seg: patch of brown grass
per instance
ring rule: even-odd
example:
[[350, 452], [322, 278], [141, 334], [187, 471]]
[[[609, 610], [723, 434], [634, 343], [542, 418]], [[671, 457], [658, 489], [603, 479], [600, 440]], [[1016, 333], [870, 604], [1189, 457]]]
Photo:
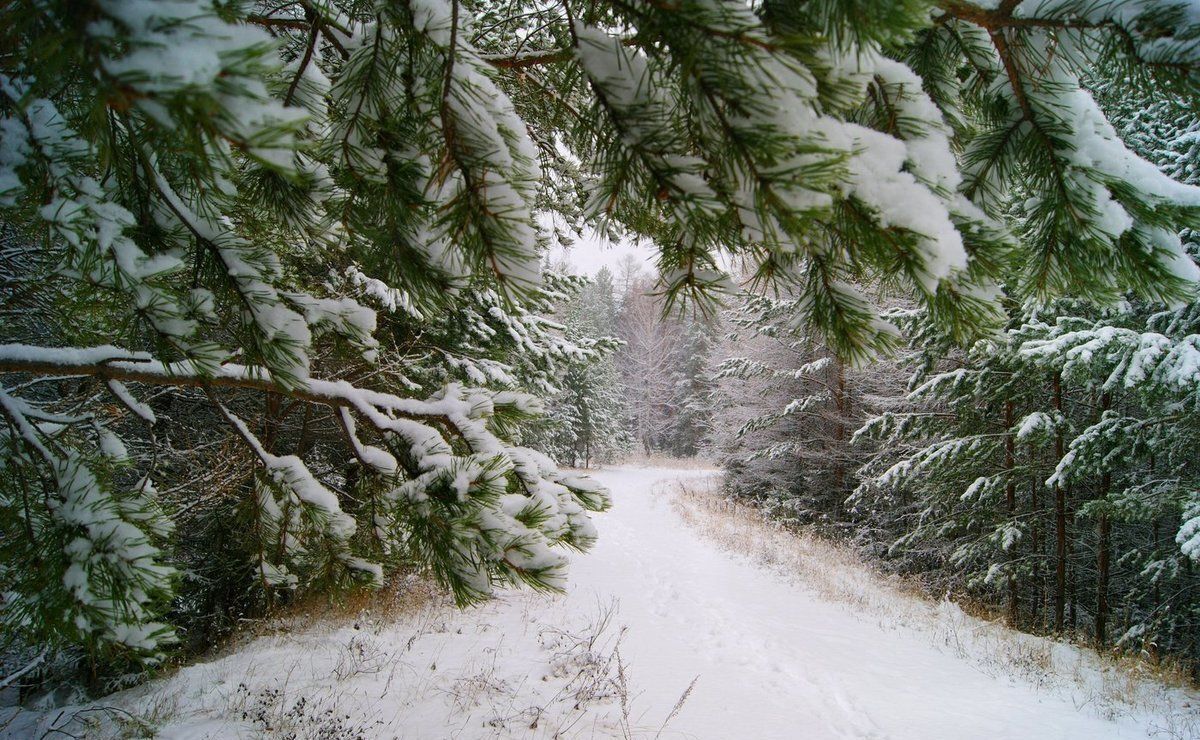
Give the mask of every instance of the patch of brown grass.
[[258, 638], [302, 631], [317, 625], [332, 630], [347, 626], [375, 627], [401, 621], [427, 609], [452, 604], [450, 597], [431, 580], [412, 574], [399, 574], [391, 578], [379, 589], [359, 587], [332, 594], [315, 593], [302, 595], [287, 604], [275, 607], [260, 619], [246, 620], [241, 628], [219, 645], [196, 659], [202, 663], [235, 651]]

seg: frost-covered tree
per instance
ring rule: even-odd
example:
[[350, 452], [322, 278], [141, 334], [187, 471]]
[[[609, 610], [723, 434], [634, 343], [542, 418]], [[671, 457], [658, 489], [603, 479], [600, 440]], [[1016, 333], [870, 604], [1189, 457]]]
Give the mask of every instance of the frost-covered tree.
[[[1090, 317], [1061, 316], [1052, 324], [1033, 325], [1037, 333], [1020, 351], [1034, 365], [1051, 368], [1092, 400], [1092, 412], [1071, 431], [1046, 482], [1057, 490], [1076, 490], [1077, 524], [1092, 523], [1095, 531], [1095, 599], [1089, 606], [1097, 642], [1116, 641], [1194, 656], [1200, 648], [1194, 637], [1200, 614], [1200, 604], [1193, 594], [1196, 590], [1200, 513], [1195, 494], [1197, 479], [1193, 452], [1200, 423], [1194, 416], [1193, 359], [1196, 326], [1188, 326], [1189, 309], [1159, 312], [1147, 319], [1144, 311], [1128, 310]], [[1109, 624], [1123, 608], [1125, 617], [1115, 634]]]
[[[520, 385], [544, 360], [501, 368], [487, 352], [463, 361], [457, 340], [479, 347], [498, 321], [523, 354], [566, 349], [522, 336], [539, 322], [523, 307], [545, 301], [539, 254], [552, 235], [540, 213], [656, 242], [667, 303], [731, 290], [720, 256], [742, 257], [760, 279], [794, 285], [796, 322], [848, 361], [897, 344], [897, 333], [861, 286], [883, 284], [920, 307], [944, 335], [963, 340], [999, 323], [998, 282], [1014, 264], [1012, 295], [1044, 297], [1068, 290], [1110, 299], [1129, 289], [1149, 298], [1185, 298], [1197, 273], [1175, 234], [1195, 219], [1200, 196], [1131, 154], [1078, 79], [1085, 69], [1142, 75], [1148, 88], [1196, 94], [1200, 24], [1190, 3], [1037, 0], [997, 3], [713, 0], [529, 3], [518, 0], [301, 0], [279, 3], [16, 0], [1, 11], [7, 52], [0, 59], [0, 192], [5, 244], [3, 378], [4, 456], [4, 628], [31, 641], [51, 639], [136, 658], [159, 656], [172, 635], [161, 615], [176, 578], [161, 549], [174, 516], [154, 499], [164, 489], [153, 442], [127, 463], [114, 428], [136, 420], [150, 439], [162, 407], [180, 401], [232, 439], [254, 468], [242, 501], [254, 528], [254, 575], [268, 591], [353, 579], [375, 581], [390, 556], [406, 552], [467, 602], [506, 582], [559, 586], [564, 562], [553, 545], [584, 547], [595, 537], [584, 510], [604, 507], [604, 492], [519, 444], [519, 421], [540, 407]], [[313, 425], [338, 429], [338, 447], [314, 441]], [[362, 291], [379, 296], [395, 314], [371, 311]], [[324, 472], [356, 459], [355, 480]], [[411, 309], [433, 321], [428, 332], [402, 317]], [[426, 374], [416, 369], [435, 355], [446, 363]]]
[[676, 317], [679, 327], [680, 340], [677, 347], [674, 377], [674, 396], [678, 399], [676, 409], [666, 434], [666, 450], [675, 457], [695, 457], [703, 451], [714, 428], [715, 372], [713, 352], [720, 328], [718, 317], [697, 312], [687, 312]]
[[938, 372], [919, 374], [903, 406], [870, 420], [858, 437], [876, 440], [881, 453], [861, 474], [863, 482], [850, 503], [891, 534], [889, 557], [901, 567], [920, 572], [940, 589], [968, 591], [985, 600], [1003, 603], [1011, 623], [1063, 633], [1086, 628], [1098, 646], [1117, 644], [1156, 655], [1168, 652], [1195, 661], [1197, 612], [1193, 509], [1195, 421], [1190, 413], [1191, 334], [1178, 320], [1188, 310], [1162, 311], [1151, 317], [1131, 303], [1108, 311], [1075, 302], [1060, 302], [1027, 316], [1001, 339], [978, 342], [967, 354], [942, 361]]
[[[1165, 651], [1195, 659], [1197, 612], [1192, 535], [1197, 527], [1192, 507], [1191, 456], [1195, 424], [1188, 411], [1195, 303], [1167, 306], [1135, 297], [1108, 308], [1086, 300], [1012, 306], [1012, 327], [1003, 339], [977, 343], [968, 354], [918, 383], [904, 412], [878, 417], [862, 433], [881, 436], [892, 453], [871, 470], [857, 500], [879, 511], [899, 505], [909, 510], [912, 523], [898, 527], [894, 550], [902, 559], [922, 550], [945, 565], [950, 582], [992, 584], [1008, 604], [1009, 618], [1062, 631], [1086, 623], [1098, 645], [1116, 643], [1157, 653]], [[1196, 184], [1195, 112], [1119, 82], [1098, 83], [1098, 94], [1130, 148], [1185, 184]], [[1185, 228], [1181, 239], [1194, 255], [1195, 233]]]
[[595, 462], [610, 462], [626, 452], [629, 446], [623, 390], [614, 360], [621, 344], [614, 336], [616, 329], [616, 309], [612, 273], [603, 267], [594, 279], [588, 282], [559, 307], [565, 336], [586, 350], [570, 361], [556, 379], [557, 388], [547, 401], [547, 412], [535, 432], [541, 447], [559, 462], [572, 467], [588, 467]]
[[665, 313], [662, 298], [656, 291], [656, 281], [644, 274], [631, 282], [621, 300], [617, 329], [624, 344], [618, 356], [618, 363], [624, 388], [631, 432], [642, 453], [647, 455], [665, 450], [672, 426], [679, 412], [679, 400], [676, 373], [679, 368], [680, 336], [672, 316]]
[[[546, 456], [520, 445], [520, 423], [537, 412], [558, 366], [590, 354], [538, 316], [564, 297], [562, 282], [538, 275], [538, 233], [531, 215], [541, 180], [528, 130], [479, 62], [451, 63], [444, 38], [420, 8], [390, 8], [388, 17], [344, 16], [335, 6], [293, 7], [283, 16], [203, 2], [109, 3], [80, 12], [68, 3], [7, 6], [3, 20], [28, 53], [4, 62], [0, 184], [5, 217], [3, 388], [3, 621], [6, 638], [53, 648], [76, 645], [101, 663], [158, 660], [176, 637], [169, 617], [193, 606], [170, 600], [181, 584], [175, 565], [217, 559], [270, 593], [382, 580], [385, 567], [404, 561], [428, 570], [462, 602], [478, 600], [503, 583], [560, 589], [567, 564], [560, 547], [587, 548], [596, 536], [586, 512], [607, 506], [605, 490], [587, 479], [560, 473]], [[218, 444], [235, 437], [243, 467], [227, 477], [241, 501], [214, 500], [212, 477], [190, 486], [172, 439]], [[225, 550], [194, 552], [210, 542], [171, 527], [207, 508], [222, 515], [217, 528], [246, 528], [231, 550], [246, 557], [231, 565]], [[419, 99], [444, 98], [443, 131], [414, 128]], [[408, 60], [444, 70], [405, 87], [398, 66], [402, 47]], [[186, 407], [187, 418], [161, 423], [175, 402]], [[430, 170], [430, 161], [456, 162], [455, 169]]]
[[[1097, 626], [1098, 636], [1151, 651], [1200, 656], [1200, 645], [1195, 638], [1200, 620], [1200, 602], [1195, 597], [1197, 552], [1189, 545], [1189, 534], [1200, 530], [1191, 476], [1190, 442], [1196, 422], [1188, 416], [1187, 383], [1176, 376], [1197, 335], [1195, 303], [1167, 306], [1134, 299], [1110, 311], [1074, 311], [1040, 323], [1036, 338], [1022, 349], [1030, 359], [1056, 370], [1109, 403], [1083, 425], [1060, 456], [1054, 478], [1078, 483], [1100, 475], [1103, 485], [1099, 497], [1081, 506], [1080, 515], [1095, 524], [1098, 537], [1097, 571], [1105, 577], [1096, 589], [1096, 608], [1127, 615], [1116, 629], [1105, 629], [1104, 618]], [[1182, 99], [1160, 99], [1120, 79], [1099, 87], [1097, 94], [1130, 147], [1176, 179], [1192, 185], [1200, 184], [1200, 115]], [[1200, 232], [1186, 228], [1180, 235], [1193, 258], [1200, 253]], [[1115, 360], [1130, 363], [1124, 369]]]
[[889, 550], [903, 558], [925, 558], [927, 568], [943, 569], [944, 587], [993, 594], [1006, 603], [1009, 624], [1019, 625], [1022, 584], [1040, 579], [1045, 567], [1039, 542], [1045, 513], [1043, 483], [1048, 474], [1045, 450], [1061, 435], [1068, 422], [1062, 412], [1061, 390], [1051, 391], [1049, 374], [1019, 356], [1022, 334], [1014, 330], [1002, 338], [977, 342], [965, 357], [952, 357], [943, 371], [915, 376], [903, 407], [874, 417], [856, 434], [857, 440], [873, 440], [882, 452], [865, 472], [865, 478], [850, 503], [885, 521], [897, 535]]
[[720, 346], [726, 357], [717, 368], [717, 404], [721, 420], [712, 437], [714, 451], [727, 473], [726, 488], [732, 494], [760, 503], [773, 518], [791, 524], [817, 525], [830, 534], [846, 532], [849, 521], [844, 503], [856, 484], [856, 472], [870, 455], [866, 447], [851, 447], [851, 435], [867, 417], [892, 403], [904, 366], [896, 359], [856, 369], [838, 360], [818, 339], [794, 326], [796, 299], [749, 295], [727, 312], [726, 323], [730, 329]]

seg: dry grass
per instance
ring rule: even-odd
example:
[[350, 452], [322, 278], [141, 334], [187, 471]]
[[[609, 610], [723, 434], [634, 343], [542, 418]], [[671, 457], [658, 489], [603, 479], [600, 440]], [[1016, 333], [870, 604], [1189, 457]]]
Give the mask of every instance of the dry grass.
[[[182, 678], [180, 683], [156, 682], [112, 698], [112, 708], [92, 705], [65, 713], [48, 724], [58, 732], [99, 738], [150, 737], [166, 724], [216, 717], [238, 722], [258, 736], [310, 740], [342, 740], [391, 736], [414, 708], [446, 704], [446, 727], [456, 722], [489, 736], [557, 738], [584, 736], [631, 738], [658, 738], [688, 700], [692, 688], [686, 688], [664, 720], [650, 723], [644, 711], [633, 710], [636, 694], [621, 648], [626, 629], [619, 624], [618, 603], [597, 604], [595, 613], [558, 619], [534, 593], [511, 594], [508, 598], [524, 613], [519, 620], [537, 646], [519, 661], [539, 656], [532, 674], [515, 672], [507, 637], [495, 629], [511, 629], [512, 611], [500, 621], [487, 609], [461, 612], [427, 582], [411, 579], [378, 592], [350, 594], [339, 602], [317, 599], [298, 602], [251, 626], [222, 648], [232, 662], [211, 655], [204, 673]], [[471, 658], [456, 657], [452, 644], [470, 644], [494, 633]], [[198, 704], [193, 691], [202, 684], [208, 696]]]
[[274, 609], [265, 617], [255, 620], [248, 620], [236, 634], [199, 660], [206, 661], [226, 655], [261, 637], [277, 635], [309, 630], [317, 624], [332, 630], [351, 625], [367, 629], [410, 619], [423, 610], [450, 605], [452, 601], [448, 595], [430, 580], [411, 574], [401, 574], [391, 578], [380, 589], [358, 588], [334, 595], [316, 594], [303, 596], [288, 604]]
[[[431, 581], [412, 574], [401, 574], [392, 578], [380, 589], [358, 588], [333, 595], [308, 595], [274, 609], [262, 618], [244, 620], [238, 630], [203, 653], [169, 660], [159, 665], [152, 675], [156, 681], [167, 680], [187, 666], [214, 661], [232, 654], [261, 638], [309, 631], [316, 625], [330, 631], [352, 625], [358, 628], [372, 629], [376, 634], [385, 626], [406, 620], [415, 621], [423, 611], [426, 616], [440, 608], [449, 608], [453, 600]], [[151, 725], [174, 713], [174, 707], [166, 706], [151, 712], [147, 720]], [[0, 738], [4, 728], [0, 727]]]
[[[246, 620], [236, 633], [203, 654], [166, 663], [155, 672], [155, 683], [165, 682], [189, 665], [212, 662], [237, 652], [260, 638], [310, 632], [314, 629], [331, 632], [351, 625], [364, 631], [363, 637], [349, 640], [330, 674], [339, 684], [359, 674], [380, 673], [390, 657], [366, 636], [398, 622], [410, 622], [418, 627], [413, 639], [431, 630], [430, 616], [451, 609], [451, 599], [432, 582], [413, 575], [400, 575], [378, 589], [360, 588], [334, 595], [311, 595], [277, 608], [261, 619]], [[318, 738], [332, 740], [356, 738], [371, 734], [372, 725], [338, 713], [336, 696], [318, 702], [306, 697], [290, 697], [276, 689], [253, 690], [239, 683], [228, 705], [229, 716], [239, 716], [266, 737]], [[47, 735], [71, 736], [73, 732], [96, 737], [152, 737], [155, 729], [179, 714], [179, 696], [156, 690], [136, 713], [120, 707], [95, 704], [62, 712], [47, 723]], [[0, 725], [0, 738], [6, 735]]]
[[875, 612], [886, 610], [893, 613], [896, 604], [892, 594], [901, 593], [912, 599], [910, 616], [924, 615], [933, 609], [933, 605], [916, 599], [920, 592], [917, 585], [869, 567], [852, 551], [808, 532], [785, 529], [768, 520], [755, 508], [718, 494], [719, 481], [711, 479], [676, 483], [673, 505], [685, 521], [725, 548], [749, 556], [759, 563], [777, 571], [785, 570], [793, 578], [814, 591], [824, 599]]

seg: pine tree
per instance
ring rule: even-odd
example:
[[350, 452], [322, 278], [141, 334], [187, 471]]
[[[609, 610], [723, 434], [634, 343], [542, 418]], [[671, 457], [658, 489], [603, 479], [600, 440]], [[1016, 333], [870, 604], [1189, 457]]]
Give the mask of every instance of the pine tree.
[[677, 348], [674, 395], [677, 399], [677, 409], [667, 432], [667, 450], [675, 457], [695, 457], [703, 450], [713, 429], [715, 380], [712, 354], [714, 335], [720, 330], [717, 318], [691, 312], [678, 317], [682, 339]]
[[[197, 1], [153, 4], [107, 3], [80, 17], [70, 5], [23, 4], [5, 9], [6, 27], [28, 54], [6, 58], [2, 81], [4, 141], [0, 172], [6, 229], [5, 308], [14, 342], [2, 346], [4, 437], [5, 636], [58, 649], [79, 646], [92, 666], [158, 660], [176, 638], [165, 616], [178, 582], [171, 564], [201, 542], [181, 534], [165, 552], [173, 521], [212, 498], [159, 463], [157, 433], [180, 434], [157, 419], [164, 393], [207, 401], [188, 421], [239, 441], [250, 476], [232, 476], [239, 504], [207, 506], [248, 522], [244, 568], [265, 593], [381, 581], [384, 567], [406, 561], [428, 570], [462, 602], [478, 600], [505, 583], [560, 588], [567, 560], [553, 546], [587, 548], [596, 537], [585, 511], [607, 506], [605, 490], [588, 480], [559, 473], [547, 457], [517, 444], [519, 424], [542, 407], [526, 390], [545, 392], [556, 366], [582, 352], [534, 315], [559, 297], [553, 280], [541, 285], [531, 208], [540, 180], [529, 134], [474, 52], [447, 47], [436, 8], [391, 8], [371, 22], [323, 4], [294, 19]], [[432, 97], [444, 102], [440, 139], [414, 126], [419, 105], [393, 105]], [[432, 173], [427, 156], [395, 146], [406, 137], [445, 155], [457, 168]], [[205, 500], [174, 499], [170, 512], [156, 501], [162, 479]], [[405, 87], [399, 60], [445, 71]], [[131, 459], [116, 429], [144, 453]]]
[[[173, 638], [163, 615], [176, 581], [163, 548], [178, 516], [155, 497], [179, 470], [156, 469], [157, 434], [182, 434], [238, 449], [253, 474], [228, 480], [253, 531], [251, 574], [267, 592], [376, 580], [401, 556], [428, 569], [464, 603], [511, 582], [557, 588], [566, 562], [554, 546], [585, 547], [596, 537], [585, 511], [606, 506], [605, 492], [517, 441], [558, 358], [574, 351], [535, 316], [558, 289], [539, 275], [541, 252], [551, 237], [541, 213], [657, 243], [664, 301], [709, 300], [734, 290], [721, 258], [741, 258], [761, 281], [795, 291], [794, 322], [850, 363], [900, 342], [864, 286], [904, 296], [942, 336], [962, 342], [1003, 324], [998, 285], [1009, 279], [1010, 295], [1044, 299], [1069, 290], [1112, 301], [1129, 289], [1148, 299], [1186, 299], [1197, 273], [1175, 234], [1196, 224], [1200, 193], [1165, 176], [1127, 150], [1078, 77], [1086, 70], [1140, 76], [1148, 90], [1197, 93], [1200, 25], [1185, 3], [1107, 2], [970, 3], [692, 0], [670, 4], [633, 0], [545, 5], [459, 0], [256, 3], [18, 0], [2, 10], [5, 55], [0, 56], [0, 206], [4, 214], [3, 469], [4, 629], [22, 640], [84, 646], [89, 656], [156, 660]], [[159, 428], [159, 411], [185, 407], [200, 429]]]
[[[1190, 404], [1160, 384], [1173, 372], [1157, 363], [1190, 352], [1192, 303], [1175, 308], [1134, 297], [1111, 308], [1077, 300], [1012, 308], [1014, 326], [1001, 350], [994, 342], [976, 345], [964, 366], [934, 377], [910, 396], [916, 408], [905, 414], [877, 418], [864, 432], [887, 430], [890, 445], [918, 444], [862, 490], [897, 485], [929, 506], [898, 545], [948, 548], [960, 536], [977, 551], [995, 550], [984, 529], [964, 533], [945, 524], [954, 510], [974, 525], [999, 509], [997, 477], [1019, 476], [1023, 484], [1010, 490], [1022, 530], [1011, 546], [1024, 566], [1015, 572], [999, 553], [978, 561], [994, 584], [1008, 577], [1010, 614], [1015, 620], [1019, 592], [1024, 591], [1032, 617], [1059, 632], [1075, 626], [1077, 613], [1089, 621], [1092, 639], [1100, 646], [1118, 644], [1194, 656], [1195, 601], [1187, 596], [1194, 584], [1186, 546], [1189, 495], [1176, 488], [1191, 464], [1175, 457], [1176, 444], [1190, 444], [1192, 420], [1177, 413]], [[1194, 113], [1118, 82], [1102, 82], [1097, 93], [1132, 150], [1187, 183], [1197, 182], [1188, 164], [1191, 136], [1198, 124]], [[998, 429], [973, 422], [980, 408], [990, 408], [993, 424], [1000, 406], [1016, 410]], [[1194, 232], [1184, 229], [1181, 242], [1194, 253]], [[950, 416], [921, 418], [941, 408]], [[956, 568], [961, 548], [950, 556]], [[1006, 454], [1012, 439], [1015, 455]]]
[[714, 435], [714, 447], [727, 474], [726, 489], [732, 494], [759, 502], [773, 517], [790, 524], [816, 525], [828, 534], [843, 534], [850, 524], [844, 504], [854, 486], [855, 475], [870, 453], [863, 447], [852, 447], [851, 436], [869, 414], [890, 402], [902, 365], [900, 361], [878, 362], [863, 368], [850, 367], [836, 359], [817, 337], [794, 325], [796, 299], [749, 295], [727, 313], [726, 323], [730, 328], [722, 348], [729, 356], [719, 365], [717, 398], [722, 424]]
[[559, 308], [563, 321], [564, 336], [579, 345], [582, 351], [568, 361], [560, 377], [556, 378], [557, 389], [548, 399], [548, 413], [536, 433], [543, 447], [559, 462], [572, 467], [589, 467], [595, 462], [610, 462], [627, 449], [629, 440], [626, 430], [622, 388], [613, 358], [621, 343], [612, 336], [616, 327], [616, 310], [612, 273], [603, 267], [594, 279], [583, 286]]
[[855, 436], [861, 439], [874, 438], [883, 453], [873, 462], [852, 501], [868, 511], [897, 510], [902, 534], [889, 547], [893, 554], [921, 553], [928, 567], [940, 569], [950, 590], [971, 590], [1005, 603], [1009, 624], [1021, 624], [1022, 589], [1039, 582], [1046, 569], [1038, 519], [1044, 508], [1039, 491], [1049, 473], [1043, 450], [1069, 421], [1049, 403], [1049, 375], [1019, 355], [1023, 334], [1014, 329], [1001, 339], [980, 342], [950, 367], [923, 379], [919, 373], [903, 408], [874, 417]]

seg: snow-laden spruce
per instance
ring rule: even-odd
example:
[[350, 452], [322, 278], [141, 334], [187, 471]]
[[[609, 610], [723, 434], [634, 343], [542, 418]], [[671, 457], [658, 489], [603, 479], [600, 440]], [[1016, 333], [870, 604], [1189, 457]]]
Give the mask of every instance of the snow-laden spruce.
[[[1198, 217], [1199, 192], [1159, 174], [1124, 147], [1079, 78], [1145, 68], [1149, 86], [1196, 92], [1196, 14], [1183, 3], [746, 3], [734, 0], [496, 5], [446, 0], [218, 4], [209, 0], [105, 0], [87, 7], [54, 0], [6, 5], [1, 19], [18, 50], [0, 64], [0, 206], [3, 210], [4, 397], [3, 580], [5, 626], [27, 642], [82, 647], [89, 660], [158, 654], [171, 633], [159, 626], [173, 592], [175, 615], [206, 608], [255, 611], [286, 591], [376, 580], [392, 566], [429, 568], [465, 602], [502, 582], [562, 585], [560, 546], [585, 547], [595, 538], [585, 512], [605, 505], [604, 495], [524, 447], [525, 423], [542, 405], [522, 394], [552, 395], [569, 363], [598, 361], [614, 348], [570, 337], [542, 315], [573, 286], [538, 269], [554, 223], [591, 225], [656, 242], [666, 302], [733, 291], [729, 263], [793, 292], [786, 324], [825, 342], [840, 360], [859, 361], [901, 342], [899, 326], [875, 307], [881, 290], [911, 302], [931, 335], [965, 342], [998, 326], [1002, 293], [1044, 299], [1069, 290], [1108, 300], [1129, 289], [1154, 299], [1187, 300], [1196, 273], [1175, 234]], [[74, 548], [88, 522], [58, 517], [75, 496], [140, 531]], [[195, 523], [168, 535], [157, 519]], [[58, 539], [38, 536], [42, 520], [61, 530]]]
[[[968, 258], [929, 298], [894, 285], [920, 282], [924, 265], [912, 257], [927, 242], [894, 228], [886, 244], [894, 256], [883, 276], [851, 284], [875, 288], [917, 356], [897, 356], [915, 376], [905, 398], [894, 378], [880, 389], [877, 380], [901, 369], [889, 361], [860, 375], [814, 373], [812, 343], [821, 334], [794, 317], [816, 302], [808, 283], [785, 287], [783, 300], [750, 299], [731, 312], [747, 329], [723, 369], [730, 431], [718, 436], [731, 477], [730, 492], [763, 501], [783, 520], [811, 523], [885, 553], [887, 566], [926, 573], [931, 589], [971, 594], [1006, 607], [1011, 621], [1037, 629], [1090, 629], [1099, 644], [1191, 655], [1199, 604], [1196, 599], [1194, 478], [1188, 451], [1193, 443], [1189, 365], [1195, 330], [1197, 182], [1195, 181], [1198, 8], [1194, 2], [1066, 2], [935, 2], [929, 24], [904, 25], [905, 3], [874, 4], [878, 22], [848, 20], [862, 5], [764, 3], [761, 15], [777, 28], [804, 33], [819, 18], [837, 39], [823, 84], [824, 114], [847, 89], [866, 92], [852, 119], [904, 144], [879, 139], [875, 158], [903, 156], [905, 171], [943, 201], [938, 210], [910, 192], [903, 197], [917, 212], [887, 223], [901, 227], [922, 219], [921, 237], [936, 236], [945, 210], [955, 224]], [[833, 243], [860, 259], [876, 245], [849, 207], [829, 229]], [[980, 337], [975, 322], [987, 313], [1008, 329]], [[884, 192], [899, 181], [876, 169], [870, 181]], [[838, 427], [866, 422], [850, 446]], [[867, 297], [843, 304], [870, 315]], [[850, 496], [838, 471], [853, 477], [858, 490]]]
[[[1058, 631], [1078, 620], [1088, 624], [1098, 644], [1110, 642], [1141, 650], [1187, 652], [1200, 606], [1193, 597], [1200, 527], [1194, 467], [1196, 390], [1200, 361], [1196, 301], [1166, 305], [1133, 297], [1110, 307], [1070, 300], [1013, 307], [1013, 327], [1002, 341], [982, 342], [941, 372], [925, 378], [909, 396], [907, 407], [873, 419], [862, 431], [897, 451], [866, 470], [859, 500], [880, 509], [922, 491], [911, 507], [897, 551], [917, 553], [923, 548], [972, 559], [953, 561], [1003, 593], [1015, 618], [1020, 607], [1038, 616], [1044, 603], [1051, 613], [1041, 618]], [[1095, 82], [1096, 100], [1112, 113], [1115, 126], [1103, 121], [1094, 102], [1081, 108], [1102, 136], [1077, 152], [1088, 164], [1139, 182], [1147, 204], [1155, 206], [1155, 192], [1191, 199], [1198, 172], [1192, 165], [1199, 122], [1188, 104], [1116, 81]], [[1165, 241], [1197, 254], [1194, 229], [1162, 235]], [[1110, 225], [1128, 221], [1109, 203]], [[1134, 157], [1134, 151], [1161, 167], [1161, 171]]]

